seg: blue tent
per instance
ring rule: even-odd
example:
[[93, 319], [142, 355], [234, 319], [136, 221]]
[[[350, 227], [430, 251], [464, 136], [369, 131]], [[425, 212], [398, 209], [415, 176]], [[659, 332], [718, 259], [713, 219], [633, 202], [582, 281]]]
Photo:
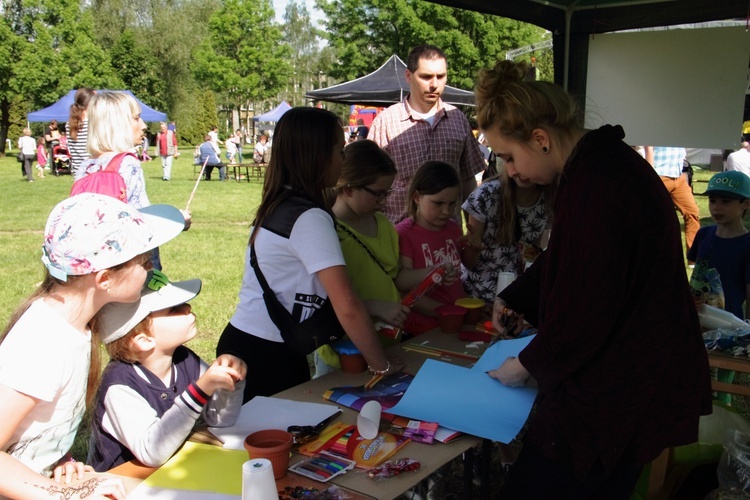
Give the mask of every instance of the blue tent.
[[[54, 104], [46, 108], [34, 112], [28, 113], [27, 118], [28, 122], [48, 122], [53, 119], [59, 122], [67, 122], [70, 114], [70, 108], [73, 103], [76, 90], [72, 90]], [[141, 117], [146, 122], [166, 121], [167, 117], [166, 113], [159, 112], [151, 108], [136, 98], [130, 90], [121, 90], [117, 92], [126, 93], [135, 98], [141, 107]]]
[[263, 114], [259, 115], [253, 117], [253, 121], [258, 122], [277, 122], [281, 117], [286, 112], [292, 108], [285, 100], [283, 102], [273, 109]]

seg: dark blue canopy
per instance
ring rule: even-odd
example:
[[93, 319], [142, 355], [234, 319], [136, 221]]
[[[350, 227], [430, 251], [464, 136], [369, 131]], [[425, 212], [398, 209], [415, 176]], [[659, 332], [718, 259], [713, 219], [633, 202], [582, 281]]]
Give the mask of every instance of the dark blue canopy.
[[291, 106], [285, 101], [284, 101], [273, 109], [263, 114], [259, 115], [253, 117], [253, 121], [260, 122], [277, 122], [286, 111], [290, 110]]
[[[30, 122], [48, 122], [53, 119], [59, 122], [67, 122], [70, 114], [70, 108], [73, 103], [76, 90], [72, 90], [51, 106], [27, 114], [27, 120]], [[141, 108], [141, 116], [143, 120], [147, 122], [166, 121], [167, 117], [166, 113], [159, 112], [151, 108], [143, 103], [128, 90], [120, 90], [116, 92], [123, 92], [133, 97], [139, 104]]]

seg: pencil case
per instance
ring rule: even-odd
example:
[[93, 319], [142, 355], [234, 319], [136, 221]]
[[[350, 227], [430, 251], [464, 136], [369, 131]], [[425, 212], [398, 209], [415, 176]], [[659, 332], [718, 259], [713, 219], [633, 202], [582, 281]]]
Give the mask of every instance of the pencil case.
[[328, 454], [324, 452], [297, 463], [287, 468], [291, 471], [317, 481], [322, 482], [326, 482], [342, 474], [346, 473], [346, 471], [354, 468], [356, 462]]

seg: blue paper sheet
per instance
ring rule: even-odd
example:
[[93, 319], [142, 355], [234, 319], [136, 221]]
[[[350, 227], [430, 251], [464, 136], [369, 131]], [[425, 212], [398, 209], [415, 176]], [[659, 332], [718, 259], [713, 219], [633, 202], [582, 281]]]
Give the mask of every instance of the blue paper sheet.
[[508, 443], [516, 436], [525, 423], [537, 394], [537, 388], [508, 388], [484, 372], [496, 368], [509, 356], [516, 356], [528, 344], [532, 337], [501, 341], [490, 347], [472, 369], [429, 359], [424, 363], [399, 403], [391, 409], [388, 413], [425, 421], [437, 422], [442, 426], [491, 440]]

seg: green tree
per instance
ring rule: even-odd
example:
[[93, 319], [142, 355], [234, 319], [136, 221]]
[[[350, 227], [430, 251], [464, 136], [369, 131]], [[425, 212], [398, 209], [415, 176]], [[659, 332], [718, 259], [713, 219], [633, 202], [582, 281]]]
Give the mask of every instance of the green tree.
[[195, 51], [191, 67], [198, 82], [215, 92], [220, 106], [229, 109], [248, 108], [250, 104], [277, 96], [283, 88], [291, 72], [289, 61], [290, 47], [283, 43], [280, 27], [274, 22], [274, 13], [270, 0], [226, 0], [220, 9], [213, 14], [209, 21], [209, 35]]
[[304, 104], [304, 92], [315, 87], [316, 82], [320, 88], [323, 72], [318, 62], [320, 53], [318, 43], [320, 39], [318, 32], [312, 24], [308, 10], [304, 5], [300, 5], [293, 1], [287, 4], [284, 16], [284, 24], [282, 28], [284, 41], [289, 45], [291, 53], [291, 65], [292, 69], [291, 80], [282, 95], [283, 99], [293, 106]]
[[446, 54], [449, 67], [449, 83], [460, 88], [472, 88], [479, 69], [490, 65], [507, 50], [541, 40], [545, 31], [535, 26], [517, 21], [441, 5], [421, 0], [316, 0], [316, 5], [325, 13], [329, 44], [333, 47], [340, 66], [331, 68], [331, 76], [344, 80], [362, 76], [378, 67], [392, 54], [397, 54], [404, 60], [413, 46], [425, 43], [431, 43], [441, 48]]
[[81, 85], [93, 85], [110, 83], [118, 81], [111, 69], [108, 56], [93, 43], [91, 19], [82, 13], [78, 0], [8, 0], [3, 3], [0, 33], [0, 47], [3, 57], [0, 68], [0, 151], [4, 152], [5, 142], [12, 125], [14, 136], [22, 126], [24, 115], [31, 111], [52, 104], [74, 87]]

